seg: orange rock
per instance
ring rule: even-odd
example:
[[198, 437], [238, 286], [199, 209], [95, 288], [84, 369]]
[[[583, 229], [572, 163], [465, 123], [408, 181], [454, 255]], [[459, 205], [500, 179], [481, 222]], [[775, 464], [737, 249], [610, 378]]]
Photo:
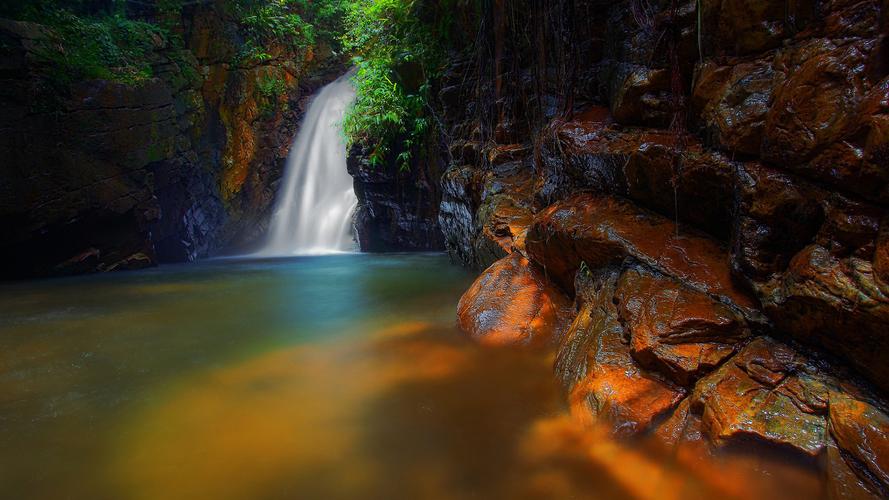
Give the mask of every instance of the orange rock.
[[530, 258], [545, 268], [552, 277], [568, 290], [573, 290], [574, 274], [583, 262], [592, 269], [619, 262], [630, 256], [694, 289], [711, 295], [724, 302], [739, 307], [749, 319], [761, 320], [754, 300], [733, 283], [726, 251], [711, 239], [694, 234], [677, 235], [675, 224], [671, 221], [615, 198], [581, 194], [551, 206], [537, 215], [529, 231], [526, 246]]
[[544, 345], [553, 342], [566, 328], [570, 319], [571, 304], [568, 298], [545, 277], [544, 273], [517, 252], [496, 262], [482, 273], [460, 300], [458, 307], [458, 319], [460, 328], [482, 344], [493, 345]]
[[800, 341], [829, 351], [843, 358], [883, 389], [889, 389], [889, 365], [885, 362], [889, 347], [889, 338], [886, 333], [889, 322], [889, 296], [878, 285], [872, 263], [858, 258], [839, 259], [821, 245], [809, 245], [793, 258], [787, 271], [761, 288], [760, 293], [766, 311], [780, 329]]
[[688, 397], [680, 403], [669, 417], [657, 427], [653, 434], [662, 442], [668, 445], [673, 446], [682, 443], [702, 441], [702, 425], [700, 417], [691, 411], [691, 405]]
[[838, 448], [846, 455], [851, 457], [853, 462], [866, 470], [866, 474], [858, 473], [860, 477], [865, 478], [871, 489], [885, 494], [889, 493], [889, 416], [869, 403], [841, 392], [831, 392], [829, 414], [830, 432], [836, 441]]
[[583, 421], [604, 420], [612, 425], [616, 434], [633, 435], [648, 429], [655, 420], [675, 407], [684, 395], [684, 391], [649, 374], [636, 365], [630, 354], [630, 348], [622, 341], [626, 333], [618, 320], [616, 307], [612, 301], [618, 274], [618, 270], [606, 269], [598, 274], [583, 290], [584, 298], [581, 310], [562, 342], [557, 360], [556, 370], [571, 388], [569, 397], [572, 413]]
[[517, 251], [524, 253], [525, 234], [533, 219], [533, 178], [528, 170], [517, 166], [516, 169], [489, 175], [484, 185], [481, 202], [477, 215], [480, 231], [474, 245], [476, 256], [482, 266], [486, 266], [503, 257]]
[[753, 341], [716, 371], [698, 382], [691, 396], [692, 410], [702, 415], [703, 427], [709, 438], [717, 444], [752, 438], [792, 449], [815, 458], [824, 448], [826, 430], [827, 388], [814, 369], [807, 365], [808, 360], [787, 346], [761, 336]]
[[645, 368], [657, 370], [678, 384], [687, 386], [716, 367], [735, 352], [737, 343], [749, 335], [745, 323], [731, 308], [714, 300], [705, 294], [687, 288], [669, 279], [638, 267], [626, 270], [621, 277], [615, 297], [619, 302], [618, 310], [623, 323], [630, 331], [632, 356]]
[[833, 500], [868, 500], [881, 498], [878, 494], [872, 491], [872, 487], [858, 476], [852, 466], [848, 463], [835, 443], [830, 441], [827, 448], [827, 488], [829, 497]]

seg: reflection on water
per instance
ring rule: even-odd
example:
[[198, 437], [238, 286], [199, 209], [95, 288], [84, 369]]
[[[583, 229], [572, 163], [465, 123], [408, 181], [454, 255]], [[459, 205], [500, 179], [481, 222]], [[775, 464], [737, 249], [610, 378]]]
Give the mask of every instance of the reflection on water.
[[539, 352], [478, 348], [454, 329], [454, 304], [472, 278], [437, 255], [345, 255], [268, 261], [220, 261], [131, 273], [0, 286], [0, 489], [11, 498], [138, 499], [511, 498], [660, 498], [781, 496], [778, 491], [818, 495], [821, 488], [808, 469], [748, 455], [706, 461], [691, 451], [666, 451], [648, 443], [613, 442], [603, 429], [582, 429], [566, 415], [552, 372], [552, 359]]

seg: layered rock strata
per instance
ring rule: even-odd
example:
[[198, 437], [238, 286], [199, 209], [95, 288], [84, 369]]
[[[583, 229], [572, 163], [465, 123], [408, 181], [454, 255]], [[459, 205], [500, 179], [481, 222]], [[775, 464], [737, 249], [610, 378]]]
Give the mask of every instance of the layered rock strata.
[[[470, 113], [444, 106], [454, 161], [444, 175], [440, 222], [452, 258], [479, 270], [493, 264], [461, 302], [460, 325], [476, 337], [480, 326], [465, 316], [479, 310], [509, 311], [495, 289], [479, 294], [479, 283], [506, 291], [490, 274], [510, 258], [545, 276], [537, 294], [554, 285], [574, 301], [574, 321], [552, 334], [557, 340], [555, 370], [566, 388], [572, 411], [581, 420], [607, 423], [617, 435], [654, 435], [669, 446], [695, 442], [714, 450], [753, 442], [822, 467], [834, 498], [879, 498], [889, 494], [885, 465], [889, 385], [889, 305], [887, 241], [889, 160], [884, 122], [889, 115], [886, 4], [874, 1], [797, 4], [769, 1], [706, 2], [575, 2], [569, 8], [553, 5], [546, 20], [511, 14], [509, 25], [486, 33], [506, 63], [490, 81], [481, 70], [474, 81], [449, 80], [441, 93], [446, 104], [468, 96]], [[574, 42], [574, 52], [553, 44], [554, 54], [532, 53], [509, 33], [531, 25], [536, 37], [558, 36]], [[563, 71], [573, 65], [589, 68], [580, 74]]]

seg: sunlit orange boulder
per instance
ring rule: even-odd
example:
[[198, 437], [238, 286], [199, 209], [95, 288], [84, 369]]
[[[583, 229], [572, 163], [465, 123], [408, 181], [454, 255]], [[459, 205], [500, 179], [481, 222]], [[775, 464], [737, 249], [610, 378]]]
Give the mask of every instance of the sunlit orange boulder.
[[[838, 449], [842, 452], [838, 455], [851, 469], [865, 489], [873, 494], [889, 492], [889, 416], [870, 403], [841, 392], [831, 392], [829, 416], [830, 433], [836, 441]], [[853, 485], [860, 484], [852, 480]]]
[[458, 320], [460, 328], [480, 343], [490, 345], [546, 345], [558, 338], [570, 321], [571, 304], [568, 298], [548, 280], [543, 272], [519, 254], [515, 253], [496, 262], [483, 272], [466, 293], [462, 296], [458, 305]]
[[716, 301], [705, 294], [690, 289], [670, 279], [639, 267], [634, 267], [624, 272], [621, 276], [615, 296], [619, 303], [618, 310], [623, 323], [629, 329], [631, 354], [643, 367], [659, 371], [676, 383], [686, 386], [715, 368], [736, 351], [736, 344], [750, 334], [743, 319], [728, 306]]
[[692, 410], [702, 415], [703, 428], [710, 439], [718, 445], [753, 438], [815, 457], [824, 450], [827, 427], [826, 417], [828, 401], [828, 388], [811, 362], [788, 346], [761, 336], [753, 341], [716, 371], [699, 381], [691, 396]]
[[683, 389], [662, 380], [641, 368], [632, 358], [629, 346], [624, 342], [625, 332], [618, 318], [616, 307], [612, 300], [619, 273], [615, 268], [593, 272], [588, 282], [583, 284], [579, 292], [581, 309], [564, 338], [557, 357], [556, 370], [568, 388], [572, 414], [585, 422], [601, 421], [611, 424], [616, 434], [625, 435], [637, 434], [649, 428], [655, 420], [675, 407], [686, 393]]

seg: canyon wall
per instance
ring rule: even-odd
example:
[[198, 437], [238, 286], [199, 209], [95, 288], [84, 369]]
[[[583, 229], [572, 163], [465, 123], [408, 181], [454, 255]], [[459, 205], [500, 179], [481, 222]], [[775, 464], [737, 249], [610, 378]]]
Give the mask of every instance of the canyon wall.
[[608, 421], [618, 435], [656, 435], [669, 445], [698, 441], [713, 449], [751, 441], [813, 461], [825, 470], [833, 498], [888, 496], [889, 416], [889, 265], [889, 3], [877, 1], [665, 0], [528, 2], [494, 2], [471, 47], [459, 53], [441, 85], [440, 100], [452, 162], [443, 177], [439, 218], [448, 252], [457, 261], [484, 272], [459, 303], [460, 326], [480, 342], [491, 345], [550, 344], [557, 352], [555, 368], [564, 384], [573, 413], [586, 421]]
[[353, 176], [356, 195], [359, 201], [354, 220], [355, 236], [361, 250], [367, 252], [408, 251], [439, 251], [444, 249], [442, 233], [438, 223], [438, 212], [441, 196], [438, 180], [444, 170], [445, 163], [436, 150], [431, 151], [414, 161], [409, 169], [401, 169], [396, 158], [398, 151], [393, 152], [382, 165], [371, 165], [365, 147], [356, 144], [351, 150], [348, 159], [349, 173]]
[[152, 76], [147, 81], [131, 84], [105, 80], [78, 81], [60, 89], [47, 84], [50, 70], [41, 54], [50, 38], [46, 28], [37, 24], [5, 20], [0, 22], [2, 49], [0, 106], [4, 109], [0, 122], [0, 177], [0, 219], [4, 233], [0, 243], [0, 278], [17, 278], [145, 267], [160, 262], [178, 262], [246, 248], [263, 232], [289, 148], [309, 97], [317, 89], [346, 70], [343, 61], [322, 44], [297, 53], [290, 47], [276, 46], [266, 48], [271, 57], [258, 62], [246, 62], [237, 56], [246, 42], [220, 4], [201, 4], [185, 7], [175, 33], [184, 40], [180, 47], [157, 36], [149, 56]]

